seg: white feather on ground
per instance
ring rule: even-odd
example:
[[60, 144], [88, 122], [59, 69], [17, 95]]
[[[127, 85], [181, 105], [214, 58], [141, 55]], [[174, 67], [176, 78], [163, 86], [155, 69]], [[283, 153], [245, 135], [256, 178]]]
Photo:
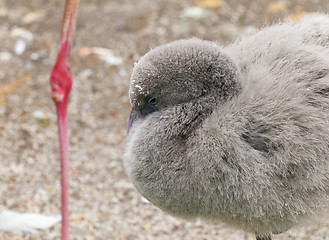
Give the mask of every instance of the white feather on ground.
[[28, 233], [34, 233], [39, 230], [48, 228], [54, 225], [59, 222], [60, 222], [61, 218], [60, 216], [47, 216], [42, 214], [28, 213], [20, 213], [8, 210], [0, 211], [0, 232], [8, 232], [17, 233], [21, 232]]

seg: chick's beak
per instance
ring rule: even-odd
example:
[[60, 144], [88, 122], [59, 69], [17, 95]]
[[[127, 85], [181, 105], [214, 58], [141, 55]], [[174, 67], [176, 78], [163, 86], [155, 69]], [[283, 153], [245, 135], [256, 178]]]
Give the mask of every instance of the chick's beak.
[[129, 132], [132, 126], [135, 121], [135, 120], [139, 118], [141, 114], [133, 108], [132, 108], [128, 122], [128, 128], [127, 132], [129, 135]]

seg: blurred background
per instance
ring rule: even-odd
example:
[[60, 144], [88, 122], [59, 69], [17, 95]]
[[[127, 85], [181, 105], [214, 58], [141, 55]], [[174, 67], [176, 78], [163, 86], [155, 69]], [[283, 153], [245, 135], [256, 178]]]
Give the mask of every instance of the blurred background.
[[[130, 107], [128, 96], [129, 79], [133, 64], [150, 49], [173, 40], [192, 36], [215, 41], [219, 44], [226, 45], [238, 38], [252, 33], [264, 26], [289, 18], [296, 21], [309, 12], [328, 12], [329, 4], [327, 0], [260, 1], [240, 0], [83, 0], [80, 4], [76, 35], [72, 53], [71, 64], [74, 83], [69, 106], [69, 111], [71, 154], [71, 197], [70, 202], [72, 239], [155, 240], [188, 240], [192, 239], [213, 240], [235, 239], [252, 240], [255, 236], [221, 225], [209, 225], [202, 222], [188, 222], [168, 216], [142, 199], [127, 178], [123, 166], [123, 156], [126, 140], [126, 128]], [[32, 212], [56, 215], [60, 213], [60, 195], [58, 145], [55, 109], [50, 97], [49, 74], [57, 56], [64, 4], [65, 0], [0, 0], [0, 183], [0, 209], [9, 209], [22, 212]], [[273, 239], [307, 239], [320, 240], [329, 239], [329, 223], [315, 223], [309, 226], [296, 228]], [[60, 223], [54, 227], [33, 235], [17, 234], [0, 234], [0, 239], [60, 239]]]

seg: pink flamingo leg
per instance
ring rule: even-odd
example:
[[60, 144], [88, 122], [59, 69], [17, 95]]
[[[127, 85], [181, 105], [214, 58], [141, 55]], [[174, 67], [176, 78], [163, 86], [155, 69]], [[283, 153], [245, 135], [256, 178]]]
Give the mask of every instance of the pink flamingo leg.
[[68, 129], [67, 110], [69, 95], [72, 85], [72, 79], [70, 71], [69, 60], [70, 53], [74, 32], [78, 10], [79, 0], [67, 0], [66, 3], [64, 17], [62, 25], [61, 42], [57, 60], [52, 70], [50, 78], [51, 91], [51, 95], [54, 101], [56, 107], [60, 150], [61, 172], [61, 184], [62, 192], [61, 196], [62, 210], [62, 240], [69, 240], [69, 166], [69, 150]]

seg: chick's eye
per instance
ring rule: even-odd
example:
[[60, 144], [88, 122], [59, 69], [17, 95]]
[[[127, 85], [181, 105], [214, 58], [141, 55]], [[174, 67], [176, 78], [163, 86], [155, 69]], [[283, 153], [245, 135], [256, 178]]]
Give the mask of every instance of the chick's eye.
[[153, 97], [151, 97], [148, 101], [148, 103], [152, 105], [156, 105], [158, 101], [157, 98]]

